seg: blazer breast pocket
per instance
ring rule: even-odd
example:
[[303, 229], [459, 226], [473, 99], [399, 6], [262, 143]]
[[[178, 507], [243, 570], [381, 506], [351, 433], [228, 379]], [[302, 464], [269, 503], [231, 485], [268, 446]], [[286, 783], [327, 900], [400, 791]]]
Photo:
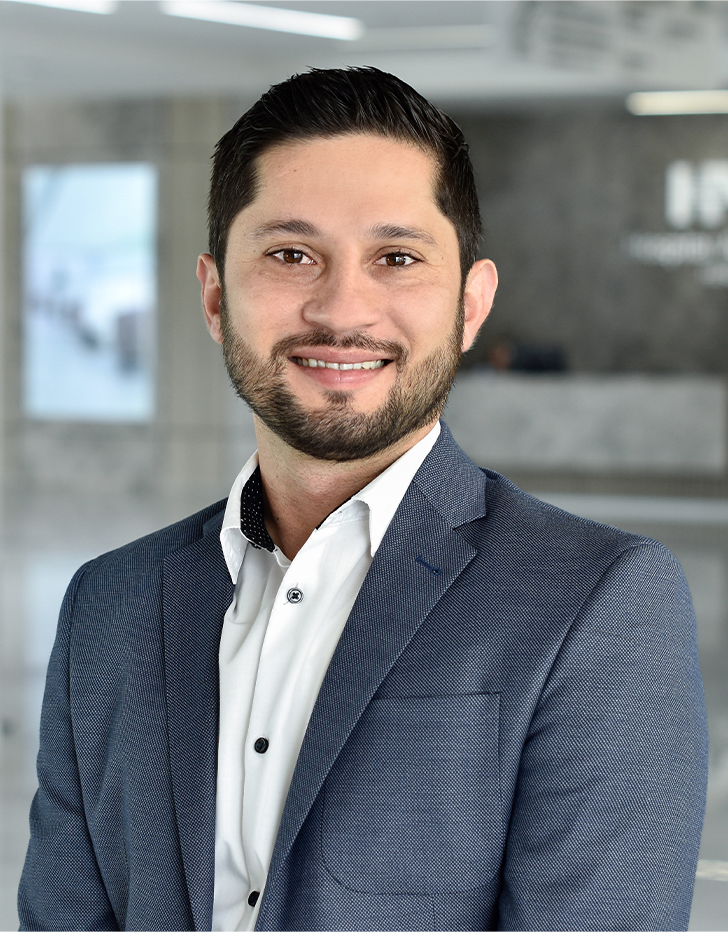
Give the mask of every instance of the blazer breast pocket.
[[347, 888], [365, 893], [427, 895], [462, 892], [487, 884], [500, 866], [503, 833], [499, 786], [499, 694], [373, 699], [362, 716], [325, 782], [321, 822], [321, 852], [329, 873]]

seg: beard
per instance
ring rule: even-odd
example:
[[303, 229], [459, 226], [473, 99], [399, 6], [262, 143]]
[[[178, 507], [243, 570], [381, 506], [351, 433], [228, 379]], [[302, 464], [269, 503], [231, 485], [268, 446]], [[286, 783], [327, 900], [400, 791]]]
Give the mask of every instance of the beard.
[[[274, 344], [269, 359], [258, 356], [233, 328], [223, 299], [221, 303], [222, 345], [226, 368], [234, 389], [268, 428], [293, 448], [316, 459], [343, 462], [371, 457], [437, 419], [444, 405], [460, 363], [464, 320], [462, 298], [459, 303], [454, 327], [446, 342], [417, 365], [409, 367], [409, 352], [401, 344], [390, 341], [377, 341], [364, 334], [354, 333], [340, 339], [323, 328], [284, 338]], [[306, 410], [285, 383], [285, 371], [292, 351], [323, 346], [371, 350], [374, 358], [388, 357], [397, 369], [397, 378], [383, 403], [370, 413], [357, 412], [353, 405], [353, 392], [325, 390], [323, 407]]]

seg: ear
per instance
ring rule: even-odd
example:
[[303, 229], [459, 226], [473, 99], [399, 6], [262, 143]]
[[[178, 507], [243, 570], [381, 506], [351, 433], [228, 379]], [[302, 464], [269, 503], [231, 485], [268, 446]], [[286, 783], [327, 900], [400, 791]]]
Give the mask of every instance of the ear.
[[213, 339], [218, 343], [222, 344], [222, 331], [220, 313], [221, 289], [220, 277], [215, 262], [210, 254], [205, 253], [199, 256], [197, 267], [197, 276], [201, 284], [202, 304], [208, 330]]
[[473, 343], [481, 327], [491, 310], [498, 282], [497, 272], [492, 260], [484, 259], [476, 262], [469, 271], [467, 278], [463, 296], [464, 308], [464, 329], [462, 347], [463, 352], [467, 351]]

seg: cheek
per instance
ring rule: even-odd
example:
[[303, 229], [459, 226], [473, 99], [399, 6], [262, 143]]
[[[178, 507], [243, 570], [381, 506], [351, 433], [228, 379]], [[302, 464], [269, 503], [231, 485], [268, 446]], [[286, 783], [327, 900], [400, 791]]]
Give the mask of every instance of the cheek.
[[295, 325], [295, 320], [300, 318], [300, 298], [289, 290], [271, 286], [271, 283], [261, 276], [252, 276], [243, 286], [229, 288], [227, 299], [229, 312], [237, 328], [248, 338], [258, 338], [264, 341], [267, 335], [273, 340], [280, 338], [282, 332], [290, 332], [291, 327]]
[[430, 290], [422, 291], [419, 295], [409, 294], [407, 301], [400, 302], [392, 314], [393, 321], [400, 332], [413, 349], [421, 346], [429, 348], [441, 345], [448, 341], [456, 324], [459, 292], [452, 293], [444, 290], [435, 294]]

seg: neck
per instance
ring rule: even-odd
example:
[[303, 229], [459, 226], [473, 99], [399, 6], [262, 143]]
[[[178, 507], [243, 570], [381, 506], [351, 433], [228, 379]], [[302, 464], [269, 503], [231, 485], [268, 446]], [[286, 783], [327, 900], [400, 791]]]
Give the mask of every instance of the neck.
[[273, 541], [289, 559], [293, 559], [317, 526], [332, 512], [364, 487], [428, 433], [435, 421], [369, 458], [347, 462], [339, 462], [317, 459], [294, 449], [266, 427], [256, 415], [255, 422], [260, 467], [264, 494], [264, 512], [267, 529]]

